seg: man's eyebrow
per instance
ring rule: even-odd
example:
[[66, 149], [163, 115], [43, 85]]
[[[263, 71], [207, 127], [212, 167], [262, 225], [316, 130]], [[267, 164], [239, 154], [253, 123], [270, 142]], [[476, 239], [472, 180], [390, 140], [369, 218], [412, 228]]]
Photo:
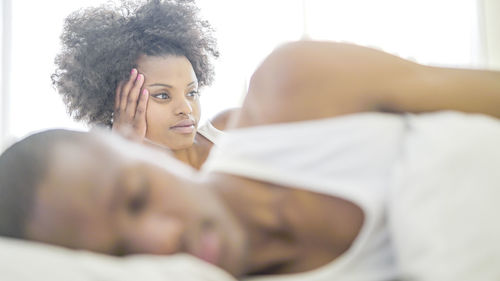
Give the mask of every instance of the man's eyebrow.
[[122, 185], [124, 184], [122, 181], [122, 177], [118, 177], [118, 179], [116, 180], [111, 188], [111, 191], [109, 195], [108, 193], [108, 208], [110, 212], [114, 212], [115, 211], [119, 208], [120, 204], [124, 199], [125, 195], [121, 190]]

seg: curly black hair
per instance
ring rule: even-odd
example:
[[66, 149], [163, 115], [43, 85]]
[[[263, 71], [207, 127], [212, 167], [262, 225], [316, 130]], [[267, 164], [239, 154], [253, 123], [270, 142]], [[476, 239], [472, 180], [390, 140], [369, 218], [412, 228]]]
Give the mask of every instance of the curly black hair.
[[69, 113], [75, 120], [84, 122], [92, 126], [112, 126], [112, 115], [114, 106], [115, 90], [119, 82], [128, 79], [131, 70], [140, 55], [161, 56], [169, 55], [184, 56], [191, 62], [200, 87], [210, 85], [213, 79], [213, 68], [210, 60], [219, 56], [212, 28], [208, 22], [199, 18], [199, 10], [196, 6], [194, 0], [158, 0], [132, 1], [122, 0], [117, 3], [79, 10], [69, 15], [66, 19], [61, 39], [63, 46], [62, 52], [54, 59], [57, 67], [52, 77], [53, 84], [61, 95]]

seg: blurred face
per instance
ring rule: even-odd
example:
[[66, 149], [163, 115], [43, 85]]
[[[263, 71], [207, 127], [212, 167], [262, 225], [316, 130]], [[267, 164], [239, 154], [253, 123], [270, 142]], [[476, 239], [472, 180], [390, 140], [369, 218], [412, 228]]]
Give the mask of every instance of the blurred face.
[[187, 58], [183, 56], [147, 56], [143, 55], [137, 60], [138, 72], [144, 74], [145, 80], [143, 88], [148, 89], [150, 96], [148, 103], [146, 115], [147, 125], [146, 137], [153, 141], [166, 146], [174, 150], [189, 148], [193, 143], [200, 117], [200, 108], [198, 88], [198, 82], [195, 73], [191, 64]]
[[[91, 139], [82, 143], [61, 143], [54, 152], [48, 174], [38, 189], [33, 216], [27, 224], [27, 239], [79, 249], [86, 249], [108, 254], [120, 255], [138, 253], [160, 254], [189, 253], [232, 272], [238, 272], [241, 268], [243, 256], [242, 230], [209, 187], [197, 185], [187, 179], [195, 176], [195, 172], [183, 164], [169, 157], [160, 161], [156, 157], [160, 153], [107, 136], [94, 135]], [[175, 174], [167, 172], [163, 167], [175, 170]]]

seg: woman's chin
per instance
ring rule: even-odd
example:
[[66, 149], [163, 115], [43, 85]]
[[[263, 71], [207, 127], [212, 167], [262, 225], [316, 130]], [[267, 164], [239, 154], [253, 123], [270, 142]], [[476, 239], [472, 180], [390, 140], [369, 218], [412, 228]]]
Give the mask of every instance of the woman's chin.
[[173, 134], [175, 135], [170, 134], [167, 136], [153, 138], [149, 138], [146, 136], [150, 141], [159, 145], [172, 151], [176, 151], [188, 149], [193, 146], [196, 133], [196, 131], [192, 132], [194, 133], [188, 134]]
[[171, 150], [176, 151], [188, 149], [192, 147], [194, 143], [194, 136], [187, 136], [184, 138], [178, 138], [178, 140], [174, 143], [172, 143], [172, 142], [167, 145], [165, 145], [171, 149]]

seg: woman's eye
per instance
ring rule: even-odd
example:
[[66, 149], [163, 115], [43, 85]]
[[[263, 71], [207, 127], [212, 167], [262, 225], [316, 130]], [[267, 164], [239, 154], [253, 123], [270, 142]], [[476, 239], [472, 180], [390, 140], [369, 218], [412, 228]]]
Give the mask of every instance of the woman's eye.
[[187, 96], [192, 98], [196, 98], [199, 97], [199, 92], [197, 91], [192, 91], [188, 93]]
[[170, 97], [168, 93], [160, 93], [158, 94], [151, 95], [155, 98], [162, 99], [169, 99]]

